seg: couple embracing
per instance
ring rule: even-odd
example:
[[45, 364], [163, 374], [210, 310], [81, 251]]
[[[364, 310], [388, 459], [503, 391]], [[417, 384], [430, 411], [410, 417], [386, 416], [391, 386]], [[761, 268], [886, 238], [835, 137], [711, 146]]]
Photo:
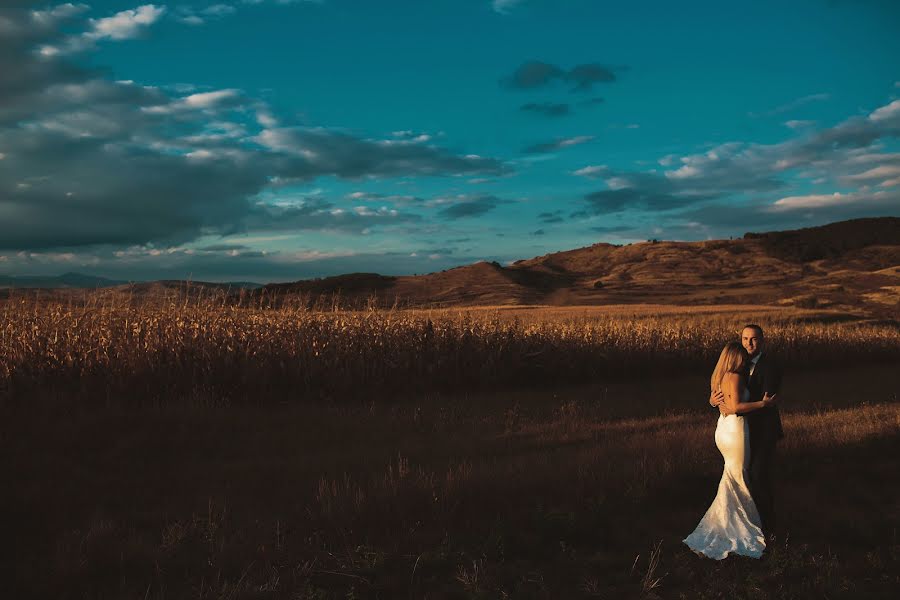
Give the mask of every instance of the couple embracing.
[[772, 471], [777, 441], [783, 437], [781, 419], [775, 402], [781, 383], [781, 370], [764, 351], [764, 331], [757, 325], [749, 324], [742, 329], [740, 342], [731, 342], [723, 349], [711, 378], [710, 404], [719, 408], [720, 414], [715, 434], [715, 442], [724, 459], [724, 470], [715, 499], [694, 531], [682, 541], [695, 552], [717, 560], [723, 559], [731, 553], [756, 558], [761, 557], [771, 536], [775, 518], [772, 488]]

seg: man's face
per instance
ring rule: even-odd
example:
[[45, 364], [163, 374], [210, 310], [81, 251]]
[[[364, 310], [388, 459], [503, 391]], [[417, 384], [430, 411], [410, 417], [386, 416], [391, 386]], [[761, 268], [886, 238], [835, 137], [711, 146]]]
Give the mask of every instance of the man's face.
[[763, 334], [754, 328], [743, 328], [741, 335], [741, 343], [750, 356], [753, 357], [761, 351], [764, 344]]

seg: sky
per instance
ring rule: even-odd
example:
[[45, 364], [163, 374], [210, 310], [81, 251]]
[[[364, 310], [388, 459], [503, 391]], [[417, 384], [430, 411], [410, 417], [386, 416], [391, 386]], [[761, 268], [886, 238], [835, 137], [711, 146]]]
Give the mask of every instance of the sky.
[[748, 232], [793, 229], [860, 217], [900, 215], [900, 4], [891, 0], [795, 0], [791, 2], [520, 0], [226, 0], [143, 4], [117, 0], [57, 4], [6, 0], [0, 1], [0, 275], [48, 275], [75, 272], [126, 280], [285, 281], [353, 272], [428, 273], [485, 259], [505, 263], [600, 242], [623, 244], [651, 239], [680, 240], [728, 239]]

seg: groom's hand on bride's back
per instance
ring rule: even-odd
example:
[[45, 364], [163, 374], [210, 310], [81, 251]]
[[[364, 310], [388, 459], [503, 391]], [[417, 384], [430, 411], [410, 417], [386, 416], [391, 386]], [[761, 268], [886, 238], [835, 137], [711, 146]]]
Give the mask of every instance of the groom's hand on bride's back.
[[709, 401], [710, 405], [714, 407], [720, 406], [725, 403], [725, 398], [724, 393], [720, 390], [716, 390], [718, 391], [711, 392]]
[[725, 402], [725, 397], [724, 393], [720, 390], [713, 392], [711, 392], [709, 401], [711, 406], [718, 408], [721, 415], [726, 416], [729, 414], [727, 410], [727, 405]]

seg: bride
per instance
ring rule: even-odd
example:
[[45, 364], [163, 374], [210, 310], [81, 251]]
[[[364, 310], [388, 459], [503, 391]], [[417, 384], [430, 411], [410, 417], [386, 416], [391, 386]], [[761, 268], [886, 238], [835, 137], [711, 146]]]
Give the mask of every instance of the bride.
[[749, 395], [746, 385], [746, 368], [749, 362], [749, 355], [739, 342], [730, 342], [723, 349], [711, 378], [711, 387], [714, 392], [721, 389], [725, 396], [725, 406], [719, 418], [715, 434], [715, 442], [724, 459], [724, 469], [716, 497], [695, 530], [683, 541], [694, 552], [718, 560], [724, 559], [731, 553], [756, 558], [761, 557], [765, 549], [765, 541], [758, 512], [746, 483], [746, 469], [749, 463], [749, 428], [742, 414], [766, 407], [773, 402], [773, 397], [766, 395], [760, 402], [747, 402]]

